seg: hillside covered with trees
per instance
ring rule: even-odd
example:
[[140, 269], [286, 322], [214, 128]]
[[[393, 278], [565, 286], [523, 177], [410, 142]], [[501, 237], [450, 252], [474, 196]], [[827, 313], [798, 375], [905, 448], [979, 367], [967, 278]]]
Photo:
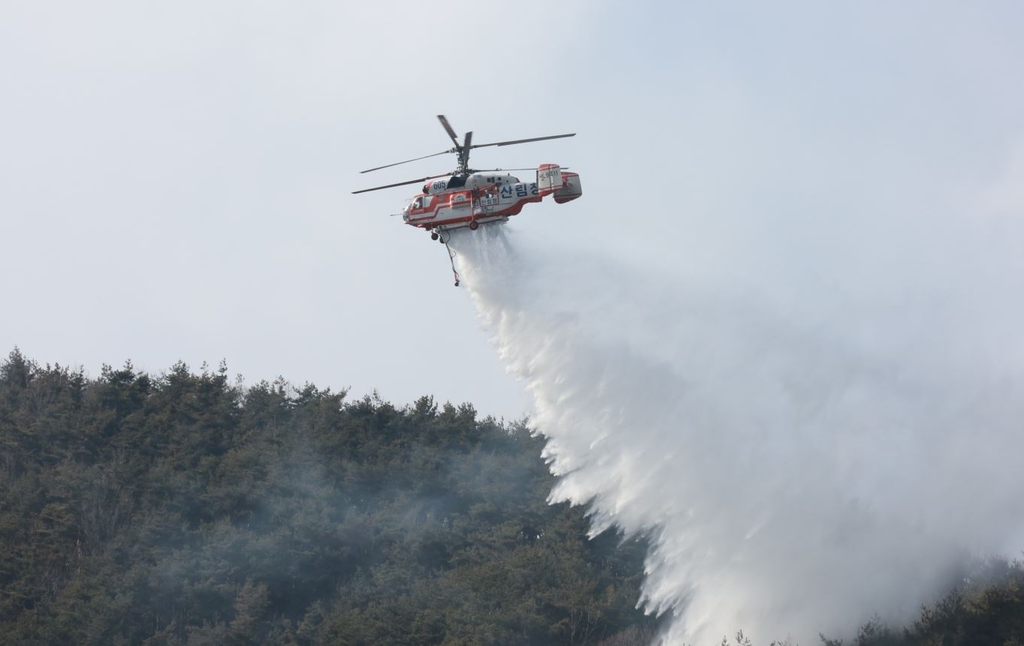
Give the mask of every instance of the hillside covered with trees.
[[478, 419], [472, 405], [437, 404], [429, 395], [402, 409], [371, 396], [357, 401], [310, 384], [294, 389], [282, 380], [242, 388], [221, 370], [194, 372], [180, 362], [159, 377], [137, 371], [129, 364], [89, 380], [81, 370], [35, 364], [15, 349], [0, 366], [0, 644], [16, 644], [589, 644], [625, 635], [653, 636], [653, 620], [636, 609], [645, 545], [610, 533], [588, 540], [583, 509], [545, 503], [553, 481], [540, 457], [541, 443], [521, 425]]
[[[646, 543], [609, 532], [588, 540], [584, 510], [545, 502], [554, 481], [540, 457], [542, 442], [520, 424], [478, 418], [472, 405], [438, 404], [428, 395], [401, 409], [374, 396], [357, 400], [308, 384], [296, 389], [282, 380], [245, 387], [228, 379], [225, 369], [192, 371], [181, 362], [157, 377], [135, 370], [130, 363], [90, 379], [79, 369], [38, 365], [15, 349], [0, 365], [0, 644], [143, 644], [153, 646], [241, 644], [347, 645], [594, 644], [601, 646], [642, 646], [657, 636], [657, 620], [636, 609]], [[849, 642], [861, 646], [1021, 646], [1024, 642], [1024, 570], [1019, 562], [993, 562], [978, 569], [976, 574], [904, 629], [868, 624]], [[752, 644], [741, 632], [722, 644]], [[837, 646], [842, 641], [822, 637], [823, 644]]]

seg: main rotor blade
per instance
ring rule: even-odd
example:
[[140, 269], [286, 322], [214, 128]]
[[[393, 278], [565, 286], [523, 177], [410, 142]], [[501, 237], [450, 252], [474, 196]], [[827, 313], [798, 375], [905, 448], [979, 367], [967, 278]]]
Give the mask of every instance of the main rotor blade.
[[379, 190], [401, 186], [412, 184], [442, 177], [448, 176], [450, 174], [446, 173], [444, 174], [436, 175], [387, 185], [353, 191], [352, 194], [357, 194]]
[[519, 144], [545, 140], [572, 137], [577, 133], [570, 133], [566, 134], [530, 138], [482, 144], [476, 144], [471, 147], [476, 148], [492, 146], [503, 146]]
[[361, 174], [363, 174], [374, 171], [395, 166], [420, 160], [432, 157], [457, 152], [454, 150], [447, 150], [411, 159], [389, 164], [382, 166], [360, 171]]
[[464, 144], [462, 150], [459, 151], [459, 168], [465, 168], [468, 164], [468, 160], [471, 148], [472, 148], [471, 144], [473, 133], [472, 131], [468, 131], [464, 136]]
[[455, 145], [457, 150], [463, 146], [460, 145], [455, 132], [444, 115], [437, 115], [442, 125]]

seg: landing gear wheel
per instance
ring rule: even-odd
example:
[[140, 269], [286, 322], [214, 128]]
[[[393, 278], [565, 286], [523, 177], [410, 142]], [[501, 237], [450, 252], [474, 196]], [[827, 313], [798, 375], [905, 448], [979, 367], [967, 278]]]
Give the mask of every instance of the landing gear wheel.
[[439, 237], [437, 233], [436, 232], [432, 232], [431, 235], [431, 239], [433, 240], [437, 240]]
[[479, 225], [478, 221], [472, 220], [469, 224], [469, 229], [474, 230], [478, 229]]

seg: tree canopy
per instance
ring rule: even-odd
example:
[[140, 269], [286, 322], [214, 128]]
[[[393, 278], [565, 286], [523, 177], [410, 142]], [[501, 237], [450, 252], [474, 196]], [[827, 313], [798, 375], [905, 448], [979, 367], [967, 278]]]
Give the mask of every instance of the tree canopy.
[[87, 378], [81, 369], [37, 364], [14, 350], [0, 368], [0, 643], [9, 644], [464, 644], [594, 644], [629, 630], [653, 636], [653, 619], [636, 610], [645, 544], [610, 533], [588, 539], [584, 509], [546, 503], [553, 480], [540, 456], [541, 443], [522, 424], [479, 419], [472, 405], [439, 404], [430, 395], [400, 409], [374, 395], [350, 402], [344, 393], [277, 380], [246, 387], [229, 379], [225, 368], [192, 370], [180, 362], [161, 375], [105, 365], [99, 378]]

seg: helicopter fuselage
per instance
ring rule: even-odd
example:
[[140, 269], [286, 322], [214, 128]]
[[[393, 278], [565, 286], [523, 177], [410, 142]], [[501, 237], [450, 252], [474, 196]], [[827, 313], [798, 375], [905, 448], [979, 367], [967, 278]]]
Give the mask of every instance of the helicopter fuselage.
[[423, 186], [423, 192], [413, 197], [402, 213], [403, 220], [409, 225], [429, 230], [449, 230], [464, 227], [476, 228], [481, 224], [507, 221], [510, 216], [519, 214], [526, 204], [539, 201], [551, 194], [557, 203], [562, 203], [581, 197], [582, 191], [578, 174], [561, 170], [556, 164], [542, 164], [537, 170], [537, 182], [524, 182], [509, 174], [479, 173], [435, 179]]

